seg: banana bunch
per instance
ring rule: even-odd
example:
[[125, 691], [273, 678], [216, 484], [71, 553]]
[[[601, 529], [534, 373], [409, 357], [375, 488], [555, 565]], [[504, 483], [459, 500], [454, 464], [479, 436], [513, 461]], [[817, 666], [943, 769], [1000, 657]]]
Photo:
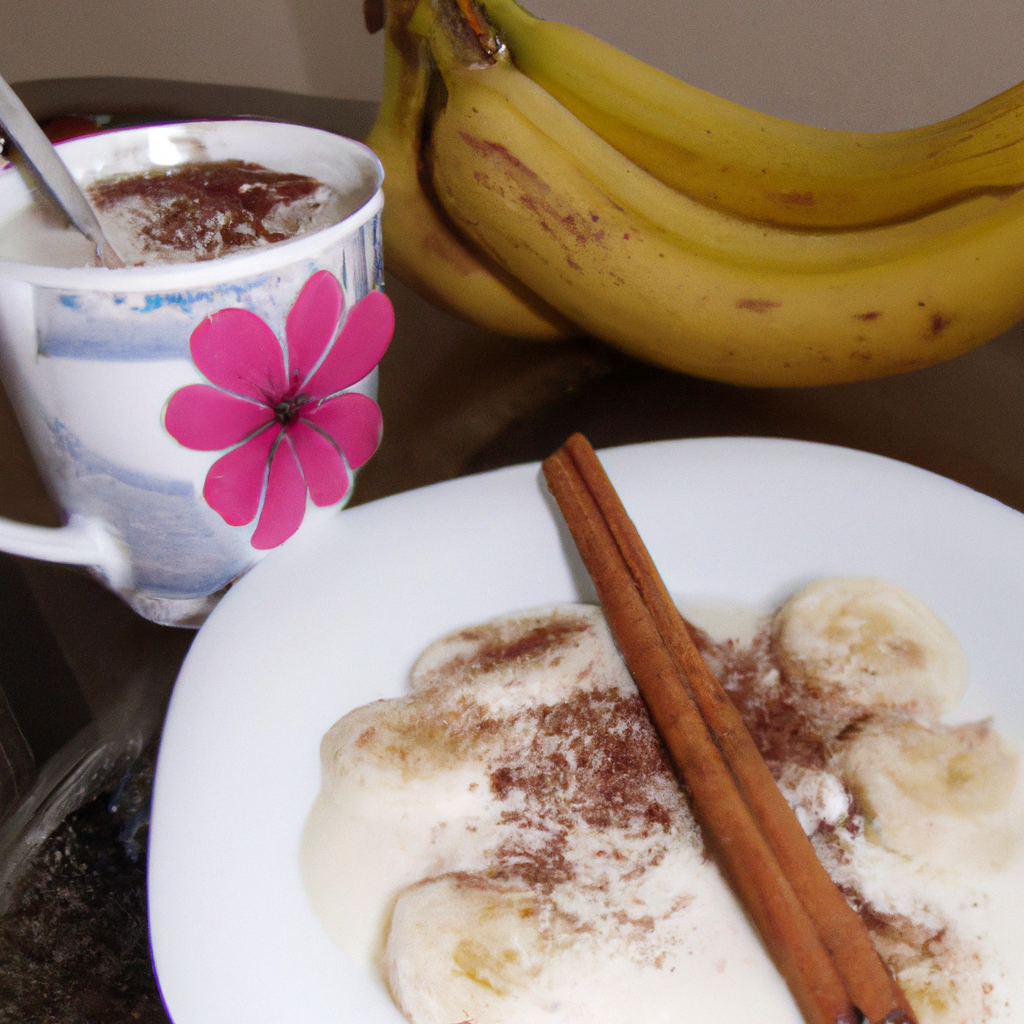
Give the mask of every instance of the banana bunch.
[[881, 133], [829, 131], [770, 117], [696, 89], [571, 26], [535, 18], [512, 0], [480, 0], [489, 22], [512, 53], [517, 66], [614, 147], [662, 181], [705, 204], [746, 218], [786, 226], [834, 229], [874, 226], [920, 216], [978, 194], [1009, 195], [1024, 186], [1024, 83], [958, 117], [916, 130]]
[[931, 128], [875, 135], [806, 128], [744, 109], [678, 82], [577, 30], [534, 18], [508, 0], [388, 0], [389, 72], [380, 119], [370, 138], [388, 172], [385, 257], [397, 275], [467, 320], [529, 337], [588, 332], [640, 358], [695, 375], [744, 385], [811, 385], [874, 377], [928, 366], [979, 345], [1024, 318], [1024, 86]]

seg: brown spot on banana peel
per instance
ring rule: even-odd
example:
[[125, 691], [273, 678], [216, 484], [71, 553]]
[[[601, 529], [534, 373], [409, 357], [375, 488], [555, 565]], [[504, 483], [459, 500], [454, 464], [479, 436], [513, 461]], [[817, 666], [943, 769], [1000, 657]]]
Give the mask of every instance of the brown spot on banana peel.
[[550, 187], [530, 168], [521, 160], [510, 152], [503, 144], [480, 138], [464, 130], [459, 130], [459, 136], [467, 145], [483, 155], [502, 162], [510, 178], [518, 183], [523, 184], [517, 179], [527, 179], [537, 191], [550, 191]]
[[948, 326], [952, 323], [952, 318], [939, 313], [932, 315], [930, 322], [931, 336], [934, 337], [938, 335]]
[[766, 313], [773, 309], [781, 307], [781, 303], [769, 299], [761, 298], [736, 299], [735, 306], [738, 309], [748, 310], [759, 313]]
[[573, 209], [558, 199], [553, 190], [535, 171], [500, 143], [478, 137], [464, 130], [459, 130], [459, 136], [465, 144], [487, 158], [497, 171], [515, 189], [514, 193], [492, 177], [478, 169], [473, 175], [479, 184], [511, 199], [530, 212], [536, 220], [539, 227], [559, 243], [565, 254], [567, 264], [573, 271], [582, 272], [583, 268], [573, 256], [573, 248], [582, 249], [593, 244], [605, 248], [606, 230], [596, 226], [601, 217], [591, 210], [584, 212]]
[[939, 156], [956, 148], [965, 144], [974, 138], [974, 131], [970, 133], [957, 137], [951, 141], [937, 147], [927, 154], [928, 160], [934, 160]]
[[882, 316], [882, 312], [877, 310], [853, 314], [854, 318], [861, 321], [868, 322], [874, 321]]
[[809, 207], [814, 207], [816, 200], [813, 192], [801, 192], [793, 191], [782, 193], [768, 193], [766, 197], [769, 200], [788, 207], [796, 206]]

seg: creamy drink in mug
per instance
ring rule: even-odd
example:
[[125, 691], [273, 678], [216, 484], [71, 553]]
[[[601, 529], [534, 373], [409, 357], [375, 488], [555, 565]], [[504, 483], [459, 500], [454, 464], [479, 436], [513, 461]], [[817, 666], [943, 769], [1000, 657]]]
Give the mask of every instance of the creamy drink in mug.
[[0, 171], [0, 360], [3, 382], [44, 480], [67, 524], [54, 530], [0, 519], [0, 551], [87, 566], [140, 613], [159, 622], [190, 625], [201, 621], [225, 587], [271, 550], [344, 504], [351, 493], [354, 471], [371, 456], [381, 437], [376, 368], [393, 332], [393, 311], [383, 292], [380, 225], [382, 168], [372, 152], [360, 144], [321, 130], [274, 122], [234, 120], [171, 124], [97, 134], [59, 145], [61, 156], [88, 191], [106, 231], [128, 265], [116, 270], [96, 265], [90, 242], [46, 213], [13, 166]]

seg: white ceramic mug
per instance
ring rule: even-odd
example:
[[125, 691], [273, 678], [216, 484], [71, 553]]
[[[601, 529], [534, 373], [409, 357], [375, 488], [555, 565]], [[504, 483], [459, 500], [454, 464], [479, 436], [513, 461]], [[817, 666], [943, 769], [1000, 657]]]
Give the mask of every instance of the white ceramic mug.
[[[264, 121], [231, 120], [183, 123], [110, 132], [63, 143], [60, 153], [80, 183], [198, 160], [241, 160], [317, 178], [349, 200], [343, 220], [304, 236], [208, 261], [118, 269], [46, 266], [41, 259], [0, 259], [0, 360], [4, 384], [36, 462], [67, 524], [56, 530], [0, 519], [0, 551], [87, 566], [139, 612], [154, 621], [189, 625], [201, 620], [225, 586], [301, 527], [341, 506], [350, 495], [353, 471], [372, 454], [380, 435], [375, 366], [392, 335], [393, 312], [382, 292], [380, 219], [382, 168], [373, 153], [359, 143], [316, 129]], [[19, 174], [11, 167], [0, 171], [0, 248], [10, 254], [16, 224], [33, 199]]]

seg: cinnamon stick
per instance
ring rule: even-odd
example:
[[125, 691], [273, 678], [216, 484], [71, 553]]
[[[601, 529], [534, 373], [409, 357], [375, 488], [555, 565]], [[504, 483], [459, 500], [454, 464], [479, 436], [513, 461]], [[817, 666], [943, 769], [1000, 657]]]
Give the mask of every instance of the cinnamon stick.
[[578, 433], [543, 464], [543, 472], [594, 583], [612, 631], [630, 671], [690, 795], [697, 818], [809, 1024], [835, 1024], [857, 1020], [854, 1007], [874, 1024], [917, 1024], [908, 1001], [879, 956], [863, 923], [823, 869], [808, 838], [782, 795], [734, 705], [700, 655], [653, 562], [588, 441]]

